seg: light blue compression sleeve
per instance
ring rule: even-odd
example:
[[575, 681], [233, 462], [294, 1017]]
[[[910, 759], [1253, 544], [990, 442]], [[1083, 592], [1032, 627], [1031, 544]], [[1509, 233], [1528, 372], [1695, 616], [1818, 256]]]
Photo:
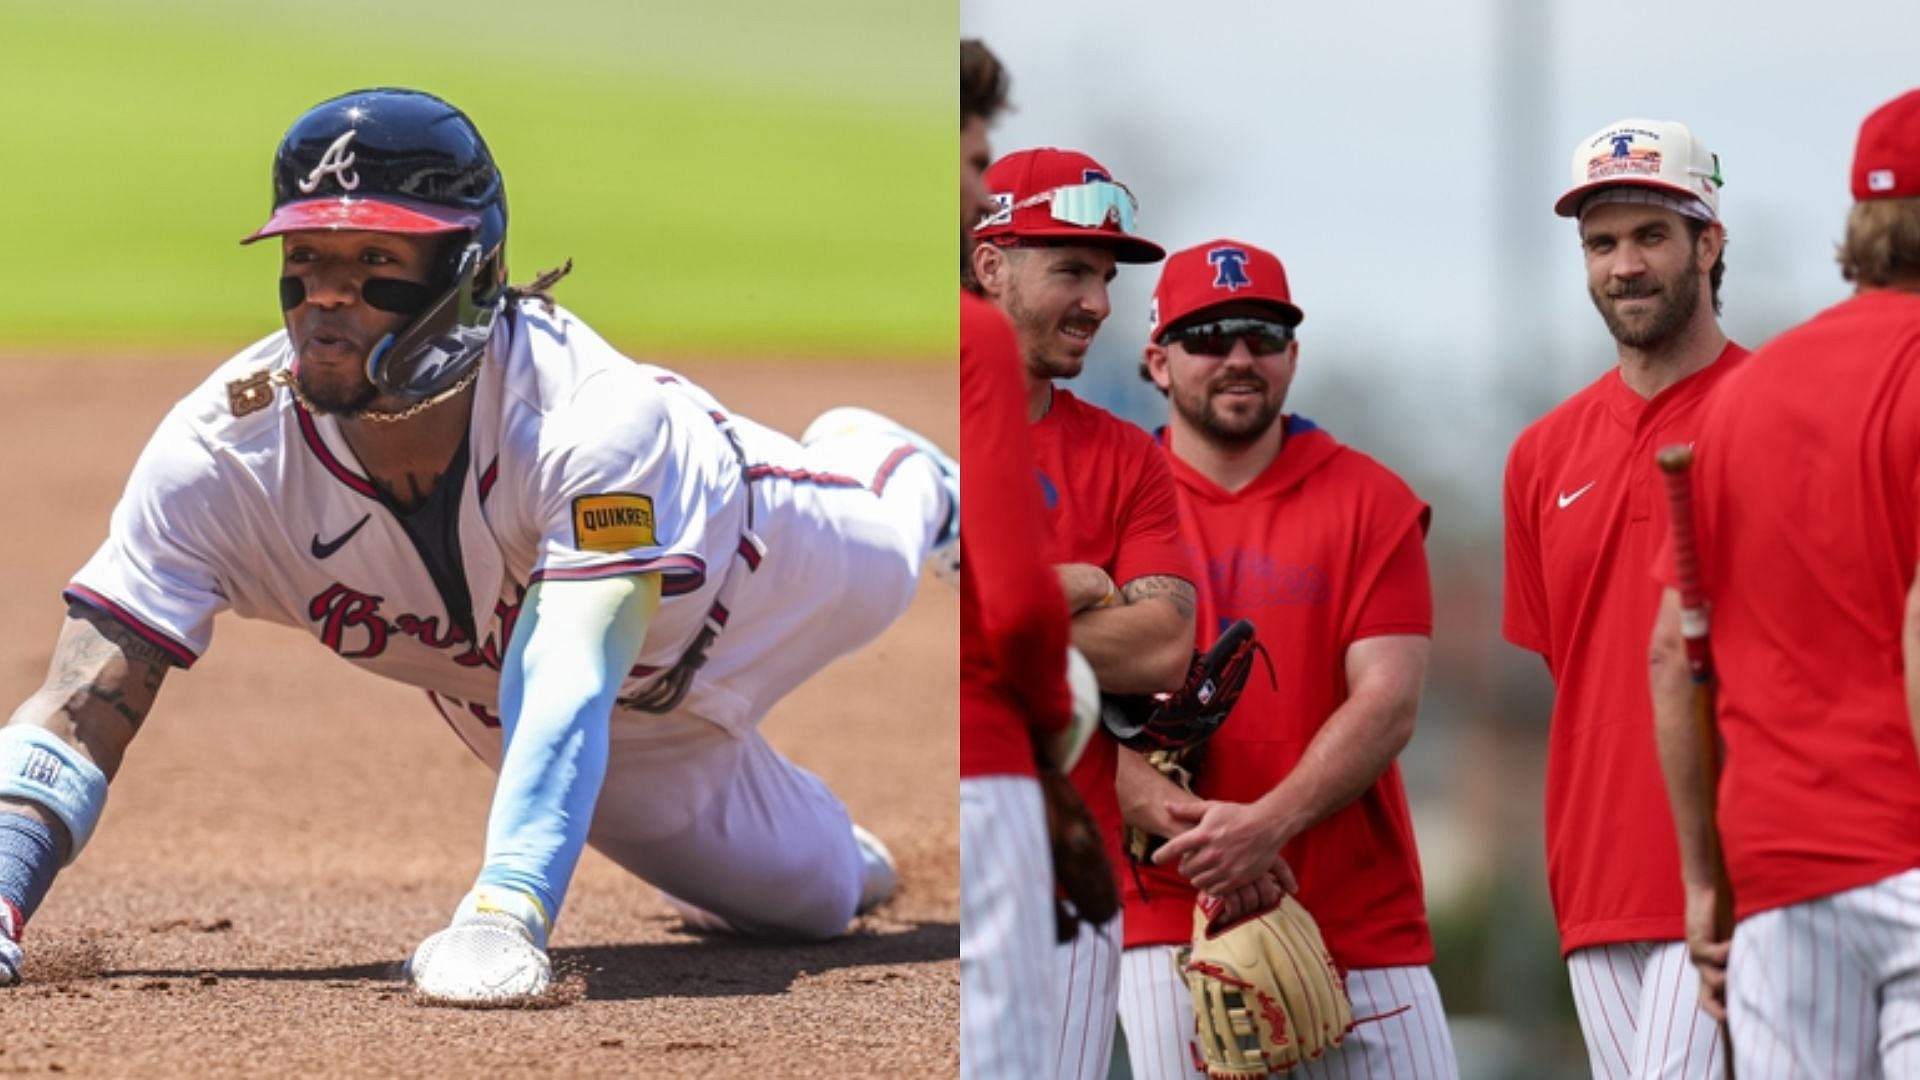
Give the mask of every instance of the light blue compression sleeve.
[[504, 752], [488, 821], [484, 864], [476, 884], [513, 888], [538, 900], [551, 929], [579, 859], [607, 766], [610, 712], [619, 689], [638, 656], [648, 625], [660, 603], [660, 577], [644, 575], [581, 581], [536, 582], [527, 593], [503, 664], [500, 697]]

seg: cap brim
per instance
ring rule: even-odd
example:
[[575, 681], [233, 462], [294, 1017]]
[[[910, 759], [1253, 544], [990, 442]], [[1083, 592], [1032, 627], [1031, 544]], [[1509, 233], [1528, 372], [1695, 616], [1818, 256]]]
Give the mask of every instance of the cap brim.
[[298, 231], [366, 231], [405, 234], [434, 234], [475, 229], [481, 222], [481, 214], [475, 211], [409, 201], [331, 196], [286, 204], [278, 208], [261, 228], [240, 241], [243, 245], [265, 238]]
[[1569, 218], [1577, 218], [1580, 205], [1588, 195], [1600, 189], [1610, 187], [1638, 187], [1659, 190], [1705, 203], [1697, 193], [1685, 187], [1667, 181], [1642, 178], [1614, 177], [1595, 181], [1572, 188], [1560, 197], [1553, 206], [1557, 215]]
[[1133, 264], [1155, 263], [1165, 259], [1166, 253], [1162, 247], [1139, 237], [1109, 231], [1063, 226], [1058, 228], [1007, 230], [1003, 228], [989, 233], [976, 233], [976, 238], [985, 241], [998, 241], [1004, 238], [1015, 241], [1034, 240], [1065, 241], [1064, 246], [1084, 246], [1112, 250], [1118, 262]]
[[1290, 328], [1298, 327], [1304, 320], [1304, 313], [1300, 308], [1290, 303], [1263, 297], [1238, 297], [1211, 302], [1180, 314], [1175, 318], [1166, 321], [1164, 327], [1155, 332], [1156, 339], [1160, 336], [1184, 325], [1209, 318], [1222, 309], [1233, 307], [1267, 309], [1277, 314], [1281, 322]]

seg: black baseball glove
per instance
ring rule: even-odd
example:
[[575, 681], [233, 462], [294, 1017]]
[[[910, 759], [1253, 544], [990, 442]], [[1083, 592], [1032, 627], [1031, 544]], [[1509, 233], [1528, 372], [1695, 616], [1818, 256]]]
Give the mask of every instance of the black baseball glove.
[[1167, 695], [1102, 695], [1102, 723], [1121, 744], [1139, 752], [1168, 751], [1177, 754], [1201, 744], [1215, 732], [1228, 716], [1241, 694], [1257, 653], [1267, 666], [1270, 682], [1274, 681], [1273, 667], [1250, 622], [1242, 618], [1229, 626], [1206, 652], [1195, 652], [1183, 687]]

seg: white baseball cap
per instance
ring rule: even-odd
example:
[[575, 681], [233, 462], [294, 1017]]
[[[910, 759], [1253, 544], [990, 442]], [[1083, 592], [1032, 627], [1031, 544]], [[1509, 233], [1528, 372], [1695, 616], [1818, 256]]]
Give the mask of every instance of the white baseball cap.
[[1562, 217], [1577, 217], [1588, 196], [1601, 188], [1632, 187], [1695, 200], [1706, 209], [1708, 218], [1718, 220], [1718, 191], [1723, 184], [1717, 156], [1706, 149], [1685, 125], [1676, 122], [1626, 118], [1604, 127], [1576, 145], [1571, 160], [1572, 187], [1557, 199], [1553, 210]]

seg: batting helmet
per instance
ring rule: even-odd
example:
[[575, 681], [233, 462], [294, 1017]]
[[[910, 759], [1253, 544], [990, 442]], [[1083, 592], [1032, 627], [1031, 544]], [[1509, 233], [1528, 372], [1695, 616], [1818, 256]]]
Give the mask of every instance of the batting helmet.
[[[466, 233], [466, 244], [453, 244], [427, 287], [396, 279], [372, 278], [363, 285], [362, 297], [371, 306], [413, 318], [373, 347], [367, 361], [367, 376], [380, 391], [407, 399], [425, 398], [452, 386], [481, 359], [506, 281], [505, 248], [507, 209], [502, 178], [481, 135], [467, 116], [446, 101], [418, 90], [380, 88], [352, 92], [315, 105], [295, 121], [278, 146], [273, 169], [274, 209], [269, 221], [241, 243], [296, 231], [347, 230], [407, 234]], [[298, 277], [281, 279], [282, 309], [290, 310], [304, 299], [304, 285]]]

